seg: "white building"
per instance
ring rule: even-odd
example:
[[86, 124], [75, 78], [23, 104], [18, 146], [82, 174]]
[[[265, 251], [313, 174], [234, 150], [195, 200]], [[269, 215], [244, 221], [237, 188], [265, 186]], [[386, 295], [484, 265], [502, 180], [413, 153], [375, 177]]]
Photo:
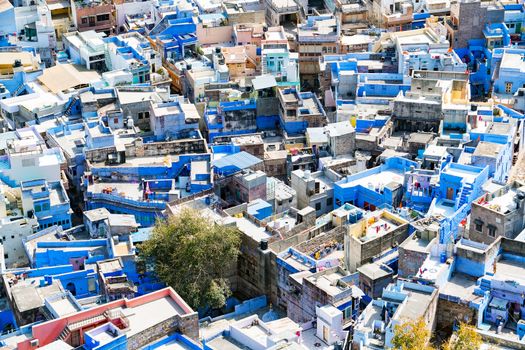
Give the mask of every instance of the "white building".
[[55, 32], [55, 28], [52, 21], [51, 12], [45, 3], [40, 4], [20, 7], [15, 7], [15, 17], [17, 36], [10, 38], [11, 43], [22, 46], [34, 48], [40, 56], [41, 60], [48, 67], [54, 64], [54, 59], [53, 54], [57, 45], [57, 41]]

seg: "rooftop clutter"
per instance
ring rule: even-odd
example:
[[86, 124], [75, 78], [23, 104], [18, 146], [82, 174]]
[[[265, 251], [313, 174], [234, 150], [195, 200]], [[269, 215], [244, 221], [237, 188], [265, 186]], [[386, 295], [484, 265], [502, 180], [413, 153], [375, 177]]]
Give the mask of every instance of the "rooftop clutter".
[[[524, 5], [487, 1], [410, 0], [365, 2], [357, 0], [325, 1], [315, 5], [293, 0], [241, 0], [50, 1], [0, 0], [0, 271], [2, 275], [0, 311], [0, 346], [10, 349], [69, 348], [295, 349], [387, 349], [392, 347], [397, 325], [421, 319], [437, 344], [466, 322], [483, 338], [483, 347], [524, 348], [523, 288], [525, 172], [524, 139], [525, 85], [523, 37]], [[232, 293], [222, 308], [193, 308], [160, 279], [141, 253], [141, 245], [151, 238], [158, 220], [178, 215], [185, 208], [192, 208], [218, 225], [234, 227], [241, 236], [240, 254], [225, 278]]]

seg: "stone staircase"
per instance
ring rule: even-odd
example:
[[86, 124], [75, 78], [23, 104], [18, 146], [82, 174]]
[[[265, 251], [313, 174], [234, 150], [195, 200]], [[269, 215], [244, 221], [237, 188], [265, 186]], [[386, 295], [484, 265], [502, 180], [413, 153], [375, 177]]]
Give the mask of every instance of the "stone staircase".
[[99, 323], [105, 321], [109, 319], [109, 315], [106, 310], [104, 313], [87, 318], [76, 322], [68, 323], [56, 339], [59, 340], [66, 341], [70, 336], [73, 331], [77, 330], [90, 325]]

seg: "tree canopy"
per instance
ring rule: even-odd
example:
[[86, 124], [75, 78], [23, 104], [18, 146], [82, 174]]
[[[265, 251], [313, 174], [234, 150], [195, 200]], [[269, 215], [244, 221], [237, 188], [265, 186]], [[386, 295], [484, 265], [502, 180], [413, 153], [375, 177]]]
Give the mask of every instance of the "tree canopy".
[[215, 308], [222, 307], [225, 303], [227, 297], [232, 294], [226, 279], [229, 271], [236, 261], [240, 251], [240, 234], [236, 227], [217, 225], [194, 210], [184, 208], [179, 214], [157, 222], [153, 230], [152, 236], [142, 245], [140, 255], [153, 263], [155, 272], [159, 278], [181, 295], [189, 305], [196, 309], [207, 306]]
[[459, 328], [456, 333], [452, 335], [450, 341], [443, 346], [443, 350], [476, 350], [480, 348], [482, 343], [481, 337], [476, 331], [473, 326], [469, 325], [465, 323], [460, 323]]
[[433, 349], [428, 345], [430, 337], [430, 332], [426, 326], [425, 322], [422, 318], [417, 320], [409, 320], [394, 327], [394, 336], [392, 340], [392, 349], [401, 350], [426, 350]]

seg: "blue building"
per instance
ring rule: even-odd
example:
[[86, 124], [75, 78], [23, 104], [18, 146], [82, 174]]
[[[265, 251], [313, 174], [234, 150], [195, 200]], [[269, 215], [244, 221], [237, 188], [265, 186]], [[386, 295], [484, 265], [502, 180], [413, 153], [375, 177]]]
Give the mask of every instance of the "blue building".
[[489, 177], [498, 183], [506, 183], [512, 165], [512, 161], [514, 153], [514, 147], [517, 124], [513, 119], [507, 119], [506, 122], [492, 122], [483, 130], [473, 129], [470, 133], [471, 140], [476, 140], [477, 144], [474, 149], [471, 147], [466, 147], [464, 152], [472, 152], [471, 159], [471, 164], [482, 168], [489, 166]]
[[256, 114], [257, 116], [256, 103], [255, 99], [245, 99], [237, 101], [221, 101], [215, 106], [208, 104], [204, 113], [205, 123], [208, 135], [208, 141], [213, 142], [214, 138], [218, 136], [238, 135], [243, 134], [253, 133], [257, 131]]
[[159, 36], [183, 36], [192, 33], [196, 33], [196, 24], [194, 18], [180, 18], [178, 14], [168, 14], [162, 17], [162, 18], [148, 34], [152, 38], [156, 38]]
[[[107, 208], [111, 213], [129, 214], [134, 215], [138, 223], [145, 227], [152, 226], [158, 217], [166, 207], [168, 201], [184, 197], [190, 194], [206, 190], [212, 187], [211, 154], [183, 154], [173, 158], [166, 156], [128, 158], [125, 162], [118, 165], [109, 165], [104, 162], [92, 163], [90, 167], [91, 175], [84, 181], [86, 209]], [[114, 181], [115, 176], [127, 181]]]
[[65, 230], [71, 227], [71, 210], [69, 198], [61, 182], [48, 182], [44, 180], [34, 180], [32, 181], [25, 181], [21, 183], [21, 190], [22, 206], [24, 211], [24, 215], [29, 217], [36, 216], [39, 224], [39, 228], [42, 229], [57, 225], [62, 226]]
[[315, 94], [311, 92], [301, 92], [294, 88], [286, 88], [284, 89], [278, 89], [279, 109], [279, 114], [280, 128], [290, 135], [304, 134], [309, 127], [319, 127], [327, 125], [326, 113], [319, 100]]
[[180, 139], [187, 135], [187, 137], [196, 137], [200, 136], [196, 130], [198, 130], [199, 126], [200, 117], [196, 108], [195, 105], [181, 101], [176, 101], [172, 102], [162, 103], [152, 105], [152, 112], [150, 115], [150, 125], [155, 137], [156, 141], [160, 141], [168, 139]]
[[525, 59], [525, 49], [505, 48], [498, 48], [493, 51], [492, 63], [493, 85], [494, 93], [500, 96], [511, 96], [520, 88], [525, 87]]
[[427, 213], [427, 216], [433, 216], [437, 215], [444, 218], [440, 223], [440, 232], [439, 243], [446, 244], [458, 237], [461, 226], [464, 227], [463, 223], [471, 209], [471, 202], [478, 198], [483, 193], [482, 186], [488, 179], [489, 167], [482, 168], [473, 166], [454, 163], [448, 163], [443, 166], [439, 176], [439, 187], [436, 191], [434, 198]]
[[334, 190], [335, 208], [341, 207], [344, 203], [348, 203], [364, 209], [373, 211], [377, 208], [390, 207], [398, 207], [401, 203], [404, 191], [403, 186], [405, 173], [412, 168], [418, 168], [418, 163], [399, 157], [391, 157], [386, 160], [384, 164], [349, 176], [340, 181], [334, 183]]
[[[456, 253], [453, 260], [452, 269], [446, 282], [440, 289], [440, 298], [452, 303], [453, 308], [461, 309], [471, 315], [477, 330], [487, 342], [495, 342], [505, 334], [505, 341], [514, 348], [521, 348], [525, 346], [525, 330], [523, 326], [524, 312], [523, 304], [524, 300], [525, 285], [523, 264], [525, 260], [522, 250], [525, 244], [523, 239], [513, 240], [500, 237], [490, 245], [463, 239], [456, 244]], [[462, 289], [454, 289], [453, 285], [461, 281]], [[452, 319], [448, 322], [451, 327], [457, 327], [456, 321]]]

